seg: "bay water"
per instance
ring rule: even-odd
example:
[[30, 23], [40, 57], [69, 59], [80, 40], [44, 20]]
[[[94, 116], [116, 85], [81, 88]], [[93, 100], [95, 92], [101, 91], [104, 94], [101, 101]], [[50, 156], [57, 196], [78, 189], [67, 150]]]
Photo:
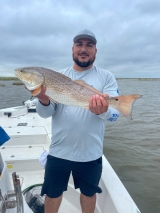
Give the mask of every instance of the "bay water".
[[[142, 213], [160, 213], [160, 79], [117, 79], [120, 95], [131, 94], [141, 94], [142, 98], [138, 99], [135, 103], [133, 109], [133, 120], [128, 120], [122, 116], [115, 122], [107, 122], [104, 140], [104, 154], [128, 191], [132, 197]], [[0, 109], [22, 105], [22, 102], [27, 100], [31, 97], [30, 92], [25, 89], [23, 85], [13, 85], [13, 81], [0, 81]]]

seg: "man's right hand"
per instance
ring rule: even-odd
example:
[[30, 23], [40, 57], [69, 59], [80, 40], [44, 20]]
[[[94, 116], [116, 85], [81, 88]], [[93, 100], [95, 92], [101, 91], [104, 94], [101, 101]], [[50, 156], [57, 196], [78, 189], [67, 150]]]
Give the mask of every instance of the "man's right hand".
[[41, 92], [36, 96], [34, 97], [37, 97], [42, 104], [43, 105], [48, 106], [50, 103], [49, 97], [45, 95], [46, 89], [47, 88], [42, 86]]
[[[46, 89], [47, 88], [42, 86], [40, 93], [36, 96], [34, 97], [37, 97], [42, 104], [43, 105], [48, 106], [50, 103], [49, 97], [45, 95]], [[29, 90], [31, 93], [35, 90]], [[25, 87], [27, 90], [29, 89], [26, 88], [26, 85]]]

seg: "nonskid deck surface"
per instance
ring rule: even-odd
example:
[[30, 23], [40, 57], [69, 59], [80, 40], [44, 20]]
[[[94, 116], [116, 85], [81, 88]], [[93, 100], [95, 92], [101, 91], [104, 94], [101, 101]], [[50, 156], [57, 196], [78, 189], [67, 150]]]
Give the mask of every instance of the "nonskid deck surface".
[[[59, 212], [62, 213], [68, 212], [75, 213], [79, 213], [81, 212], [79, 208], [81, 206], [75, 206], [75, 203], [78, 203], [79, 199], [79, 197], [78, 192], [72, 193], [72, 184], [70, 184], [70, 185], [67, 192], [64, 192], [64, 194], [61, 206]], [[42, 171], [31, 171], [23, 172], [25, 171], [19, 172], [18, 173], [18, 174], [21, 180], [22, 186], [22, 191], [30, 186], [37, 184], [39, 184], [43, 183], [44, 175], [44, 170], [40, 170]], [[78, 200], [77, 201], [77, 202], [74, 201]], [[72, 202], [73, 201], [75, 202]]]
[[[80, 197], [79, 190], [75, 190], [73, 184], [73, 180], [71, 176], [70, 178], [68, 188], [68, 189], [65, 193], [64, 191], [62, 202], [59, 211], [59, 213], [64, 213], [68, 212], [73, 213], [79, 213], [81, 212], [80, 201]], [[40, 185], [43, 181], [44, 175], [44, 170], [30, 171], [25, 171], [24, 167], [23, 169], [22, 167], [22, 171], [17, 172], [17, 173], [19, 176], [20, 181], [22, 190], [39, 183]], [[33, 212], [29, 208], [25, 201], [25, 197], [24, 200], [24, 213], [29, 213]], [[100, 213], [102, 212], [98, 210], [98, 206], [97, 208], [96, 206], [95, 213]], [[12, 175], [10, 172], [10, 180], [12, 183]]]
[[[75, 190], [74, 188], [72, 176], [70, 176], [69, 185], [68, 184], [68, 189], [65, 193], [64, 191], [62, 202], [59, 211], [59, 213], [64, 213], [68, 212], [73, 213], [81, 213], [80, 200], [80, 195], [79, 190]], [[22, 191], [30, 186], [43, 183], [44, 175], [44, 170], [38, 170], [36, 171], [26, 171], [28, 172], [23, 171], [19, 171], [18, 173], [21, 183], [21, 185]], [[98, 209], [98, 207], [96, 207], [95, 213], [100, 213], [100, 211]], [[11, 179], [11, 175], [10, 173], [10, 177]]]
[[[42, 127], [44, 128], [46, 133], [49, 134], [51, 134], [51, 118], [49, 118], [45, 119], [40, 117], [36, 112], [26, 113], [26, 108], [24, 107], [20, 107], [21, 109], [21, 113], [15, 113], [16, 115], [14, 116], [14, 112], [12, 117], [11, 115], [9, 118], [8, 116], [4, 114], [8, 113], [12, 113], [13, 110], [13, 112], [15, 111], [16, 108], [18, 112], [19, 110], [19, 108], [17, 107], [15, 108], [10, 108], [2, 110], [0, 110], [0, 123], [3, 128], [13, 128], [18, 127], [19, 129], [25, 127], [25, 128], [29, 127], [31, 128], [38, 127]], [[26, 130], [27, 131], [26, 134], [30, 134], [31, 133]], [[19, 134], [21, 133], [17, 133], [17, 135]], [[35, 129], [34, 131], [36, 131]]]

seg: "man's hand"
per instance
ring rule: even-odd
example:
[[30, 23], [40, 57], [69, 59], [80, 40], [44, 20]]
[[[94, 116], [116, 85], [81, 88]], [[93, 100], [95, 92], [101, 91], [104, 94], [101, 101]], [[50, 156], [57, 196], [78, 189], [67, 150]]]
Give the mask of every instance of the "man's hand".
[[[47, 88], [42, 86], [41, 89], [40, 93], [36, 96], [34, 97], [37, 97], [42, 104], [47, 106], [48, 104], [49, 106], [50, 101], [48, 97], [48, 96], [45, 95], [46, 89]], [[32, 93], [34, 90], [28, 90]], [[27, 89], [26, 86], [25, 88]]]
[[48, 96], [45, 95], [46, 89], [46, 87], [42, 87], [41, 92], [36, 96], [42, 104], [47, 106], [48, 104], [49, 106], [50, 101]]
[[92, 96], [89, 101], [89, 108], [92, 113], [97, 114], [101, 114], [107, 111], [108, 109], [108, 104], [106, 100], [103, 98], [109, 98], [109, 95], [105, 94], [107, 95], [103, 95], [103, 97], [97, 94], [93, 96]]

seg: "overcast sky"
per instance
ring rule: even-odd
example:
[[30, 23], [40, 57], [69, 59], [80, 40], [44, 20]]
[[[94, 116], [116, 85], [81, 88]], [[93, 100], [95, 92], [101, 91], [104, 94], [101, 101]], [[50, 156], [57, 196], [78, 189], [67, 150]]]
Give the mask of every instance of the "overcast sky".
[[132, 1], [126, 0], [99, 0], [91, 1], [83, 0], [79, 1], [73, 0], [0, 0], [0, 76], [14, 76], [14, 69], [19, 67], [28, 66], [41, 66], [56, 70], [60, 70], [69, 67], [73, 65], [71, 48], [73, 44], [73, 38], [77, 32], [83, 29], [89, 29], [95, 33], [97, 40], [97, 48], [98, 50], [95, 63], [98, 67], [111, 71], [117, 77], [143, 77], [148, 78], [156, 77], [160, 78], [160, 0], [136, 0]]

